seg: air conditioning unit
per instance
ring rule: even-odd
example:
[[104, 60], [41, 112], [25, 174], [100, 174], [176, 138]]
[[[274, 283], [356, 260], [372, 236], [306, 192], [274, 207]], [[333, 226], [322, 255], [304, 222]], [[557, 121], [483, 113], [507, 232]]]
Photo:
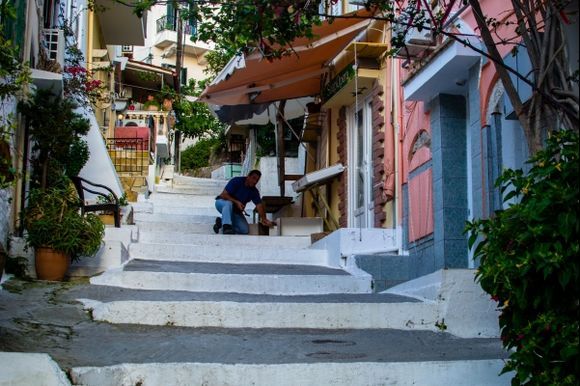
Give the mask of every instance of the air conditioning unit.
[[405, 36], [404, 42], [407, 45], [431, 46], [434, 45], [434, 40], [431, 33], [431, 29], [422, 29], [420, 32], [417, 28], [413, 27], [408, 30]]

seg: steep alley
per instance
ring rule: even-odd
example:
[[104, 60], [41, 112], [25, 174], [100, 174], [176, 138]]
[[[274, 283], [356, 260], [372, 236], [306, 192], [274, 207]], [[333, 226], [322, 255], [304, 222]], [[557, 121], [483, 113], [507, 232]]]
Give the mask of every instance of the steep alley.
[[[492, 385], [509, 384], [509, 378], [497, 377], [506, 356], [496, 338], [460, 338], [433, 328], [433, 321], [422, 320], [420, 315], [432, 315], [433, 304], [398, 295], [372, 293], [371, 276], [330, 266], [326, 250], [310, 248], [310, 238], [298, 236], [251, 236], [214, 234], [211, 227], [217, 213], [213, 206], [213, 198], [224, 187], [221, 181], [179, 178], [173, 186], [160, 186], [155, 193], [135, 204], [134, 219], [138, 229], [137, 241], [129, 246], [129, 260], [122, 266], [86, 280], [57, 283], [10, 281], [0, 293], [0, 351], [8, 352], [48, 353], [66, 373], [74, 385], [342, 385]], [[47, 384], [67, 384], [65, 380]]]

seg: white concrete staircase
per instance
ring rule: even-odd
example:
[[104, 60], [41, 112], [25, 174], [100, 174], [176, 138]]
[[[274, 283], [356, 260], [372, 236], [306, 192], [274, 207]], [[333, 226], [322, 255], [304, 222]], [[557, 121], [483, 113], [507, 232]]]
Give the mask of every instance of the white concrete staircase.
[[137, 345], [111, 365], [73, 368], [70, 372], [74, 384], [91, 385], [385, 385], [450, 385], [509, 385], [509, 377], [498, 377], [505, 355], [496, 339], [467, 336], [465, 340], [440, 331], [440, 304], [395, 294], [372, 294], [372, 277], [355, 269], [345, 270], [329, 264], [328, 250], [309, 249], [309, 237], [275, 237], [214, 234], [211, 228], [217, 213], [213, 207], [213, 199], [223, 188], [225, 182], [175, 176], [172, 186], [159, 186], [151, 196], [135, 205], [135, 220], [139, 230], [139, 242], [129, 246], [130, 260], [120, 268], [112, 269], [91, 279], [90, 289], [78, 297], [96, 320], [117, 325], [145, 325], [151, 328], [148, 338], [153, 345], [158, 336], [176, 335], [180, 341], [164, 346], [162, 354], [148, 354], [149, 346], [139, 355]]

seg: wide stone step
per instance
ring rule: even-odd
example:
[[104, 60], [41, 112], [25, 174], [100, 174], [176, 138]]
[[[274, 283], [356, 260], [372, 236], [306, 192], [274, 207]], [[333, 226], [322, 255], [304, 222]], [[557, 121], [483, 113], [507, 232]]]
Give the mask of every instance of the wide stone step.
[[435, 305], [421, 302], [415, 299], [401, 296], [369, 293], [365, 294], [349, 294], [299, 295], [289, 296], [204, 292], [139, 290], [107, 286], [95, 286], [87, 290], [70, 293], [83, 302], [95, 320], [123, 324], [169, 325], [195, 327], [245, 328], [296, 328], [339, 329], [392, 328], [404, 330], [424, 330], [439, 331], [435, 323], [437, 318]]
[[153, 213], [148, 213], [138, 212], [134, 214], [134, 220], [137, 224], [146, 222], [153, 223], [166, 223], [170, 222], [179, 223], [200, 224], [204, 224], [213, 225], [216, 217], [217, 210], [214, 215], [206, 215], [184, 214]]
[[376, 328], [387, 329], [438, 331], [436, 324], [437, 308], [434, 304], [406, 302], [378, 303], [366, 302], [356, 302], [357, 299], [337, 299], [343, 302], [334, 302], [319, 295], [317, 296], [302, 296], [300, 300], [283, 298], [293, 298], [298, 296], [280, 296], [269, 301], [250, 302], [246, 301], [239, 302], [210, 300], [204, 301], [117, 300], [107, 302], [102, 302], [91, 299], [80, 299], [91, 312], [95, 320], [118, 324], [166, 325], [192, 327], [243, 328], [294, 328], [317, 329], [363, 329]]
[[[153, 232], [160, 232], [165, 233], [178, 232], [183, 234], [200, 235], [215, 235], [212, 226], [213, 228], [214, 220], [210, 223], [181, 223], [169, 221], [163, 222], [154, 222], [142, 221], [137, 223], [140, 234], [145, 234]], [[158, 242], [164, 242], [163, 240]]]
[[229, 181], [226, 179], [216, 179], [196, 177], [192, 177], [181, 175], [175, 175], [173, 179], [174, 185], [183, 185], [206, 186], [224, 186]]
[[172, 229], [166, 231], [158, 228], [152, 229], [140, 229], [139, 241], [149, 243], [165, 243], [214, 246], [218, 246], [226, 244], [234, 244], [238, 246], [272, 247], [293, 248], [303, 249], [311, 246], [311, 238], [308, 236], [271, 236], [239, 235], [205, 234], [192, 234], [189, 230], [176, 227], [172, 227]]
[[[499, 339], [461, 339], [443, 332], [384, 329], [274, 329], [198, 328], [105, 323], [95, 322], [75, 299], [82, 297], [96, 297], [95, 291], [104, 291], [107, 287], [76, 283], [37, 283], [33, 286], [24, 282], [12, 287], [21, 291], [0, 291], [0, 304], [9, 318], [1, 318], [0, 346], [6, 351], [23, 351], [29, 349], [48, 354], [64, 369], [71, 369], [73, 384], [86, 385], [185, 385], [196, 384], [219, 385], [259, 384], [264, 385], [378, 385], [382, 384], [459, 385], [509, 385], [512, 374], [497, 377], [506, 356]], [[111, 297], [130, 300], [131, 290], [116, 289], [117, 293]], [[167, 296], [159, 291], [150, 291], [160, 296]]]
[[369, 276], [353, 276], [342, 270], [319, 266], [267, 264], [226, 264], [132, 260], [123, 267], [108, 271], [91, 279], [91, 284], [130, 288], [160, 290], [175, 290], [209, 292], [231, 292], [255, 294], [295, 295], [337, 293], [367, 293], [372, 291]]
[[248, 246], [240, 247], [236, 241], [237, 235], [223, 236], [223, 245], [204, 245], [194, 246], [186, 244], [151, 243], [141, 242], [129, 245], [129, 253], [132, 258], [155, 260], [230, 263], [269, 264], [328, 265], [328, 252], [324, 250], [286, 248], [274, 246]]
[[218, 195], [224, 190], [225, 184], [221, 186], [189, 186], [185, 185], [163, 186], [156, 186], [156, 192], [163, 193], [175, 193], [179, 194], [202, 195]]
[[[190, 380], [196, 380], [195, 384], [211, 386], [215, 385], [294, 386], [316, 386], [325, 385], [348, 386], [389, 385], [441, 385], [498, 386], [511, 384], [509, 375], [498, 376], [504, 363], [500, 360], [444, 361], [420, 361], [379, 363], [362, 361], [356, 357], [360, 355], [355, 353], [352, 362], [340, 363], [289, 363], [272, 365], [260, 364], [185, 363], [126, 364], [102, 368], [94, 367], [73, 368], [71, 372], [73, 383], [88, 386], [112, 386], [141, 384], [164, 385], [179, 385], [192, 384]], [[334, 355], [326, 350], [312, 353], [321, 357]], [[340, 354], [333, 354], [339, 358], [344, 361]]]
[[181, 214], [191, 215], [213, 217], [214, 219], [221, 214], [213, 207], [202, 207], [184, 206], [166, 205], [162, 205], [155, 203], [153, 206], [153, 213], [156, 214], [183, 215]]
[[204, 207], [214, 207], [216, 195], [188, 195], [156, 192], [155, 194], [151, 194], [147, 199], [144, 195], [139, 196], [138, 200], [142, 202], [149, 202], [155, 205], [172, 206], [181, 206]]

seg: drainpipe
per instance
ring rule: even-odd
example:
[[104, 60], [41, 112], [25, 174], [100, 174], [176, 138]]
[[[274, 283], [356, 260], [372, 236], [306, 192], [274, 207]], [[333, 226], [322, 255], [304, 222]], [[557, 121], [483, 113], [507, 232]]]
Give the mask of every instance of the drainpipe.
[[392, 103], [393, 117], [394, 143], [394, 162], [395, 184], [394, 192], [395, 196], [395, 203], [393, 206], [395, 213], [395, 225], [397, 244], [399, 248], [399, 254], [402, 254], [403, 250], [403, 242], [402, 237], [403, 233], [402, 226], [403, 221], [402, 216], [403, 212], [402, 208], [401, 183], [402, 179], [400, 174], [402, 158], [400, 154], [402, 142], [401, 128], [399, 106], [400, 108], [400, 95], [402, 88], [399, 84], [399, 78], [398, 76], [400, 67], [393, 64], [392, 71], [392, 91], [391, 89], [393, 104]]
[[86, 67], [89, 72], [92, 68], [92, 64], [93, 57], [92, 53], [93, 49], [94, 21], [94, 11], [89, 10], [88, 14], [87, 29], [87, 50], [85, 58], [86, 62]]

